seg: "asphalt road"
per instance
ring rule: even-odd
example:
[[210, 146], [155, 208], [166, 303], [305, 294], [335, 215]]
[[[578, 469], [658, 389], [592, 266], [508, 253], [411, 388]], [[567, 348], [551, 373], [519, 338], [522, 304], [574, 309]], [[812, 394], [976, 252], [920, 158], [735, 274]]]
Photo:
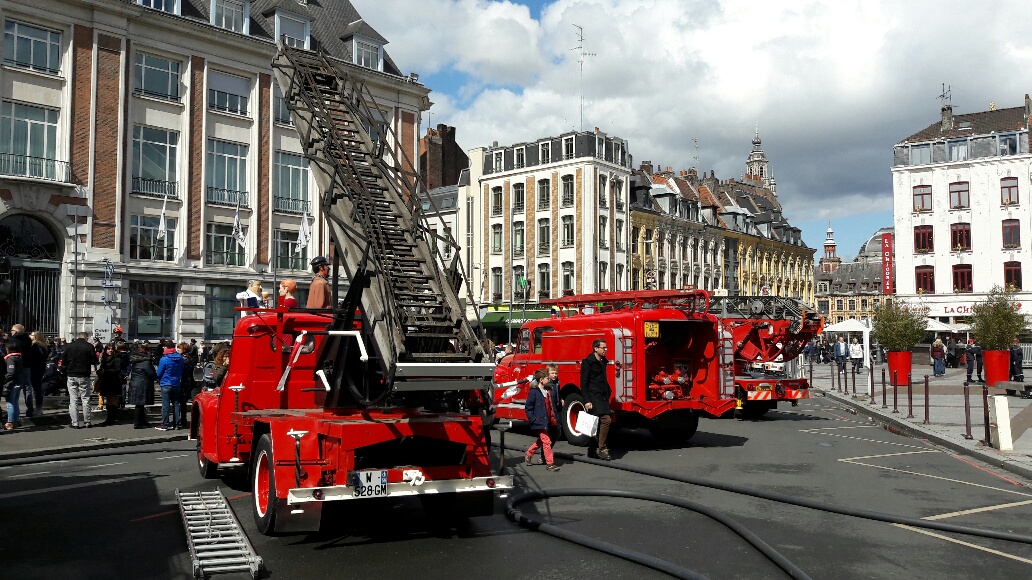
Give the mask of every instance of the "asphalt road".
[[[418, 578], [424, 580], [467, 578], [662, 578], [659, 572], [513, 525], [503, 514], [504, 497], [498, 500], [496, 516], [449, 524], [426, 517], [415, 503], [357, 502], [327, 518], [321, 532], [269, 538], [255, 532], [247, 491], [199, 478], [189, 443], [174, 443], [92, 458], [0, 467], [0, 576], [11, 578], [188, 578], [193, 576], [173, 490], [208, 490], [218, 484], [232, 504], [272, 578]], [[761, 421], [703, 420], [696, 436], [687, 447], [656, 449], [647, 432], [616, 432], [609, 446], [616, 451], [614, 463], [659, 469], [676, 474], [748, 486], [838, 505], [1032, 535], [1032, 484], [963, 457], [956, 457], [921, 441], [892, 434], [820, 397], [771, 413]], [[1032, 575], [1032, 546], [950, 533], [919, 531], [561, 459], [560, 473], [523, 465], [522, 452], [508, 451], [508, 461], [523, 489], [589, 487], [643, 491], [685, 498], [718, 509], [746, 526], [814, 578], [1026, 578]], [[713, 578], [786, 578], [786, 574], [725, 528], [703, 516], [678, 508], [634, 500], [601, 498], [558, 498], [523, 507], [547, 515], [552, 523], [667, 560]], [[527, 435], [509, 432], [505, 443], [523, 446], [531, 441]], [[556, 451], [580, 453], [584, 450], [559, 443]]]

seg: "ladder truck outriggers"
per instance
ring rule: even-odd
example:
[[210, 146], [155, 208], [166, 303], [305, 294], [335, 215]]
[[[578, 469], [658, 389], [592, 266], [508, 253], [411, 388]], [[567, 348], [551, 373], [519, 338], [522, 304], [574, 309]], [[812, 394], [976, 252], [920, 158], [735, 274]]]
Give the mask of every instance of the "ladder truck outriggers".
[[554, 390], [561, 430], [569, 443], [587, 447], [593, 439], [577, 429], [577, 416], [586, 409], [580, 383], [580, 363], [592, 350], [592, 341], [603, 338], [609, 347], [607, 377], [613, 391], [610, 404], [616, 415], [615, 427], [646, 428], [663, 443], [681, 443], [693, 437], [698, 427], [700, 415], [719, 417], [733, 411], [736, 405], [731, 378], [731, 351], [725, 348], [719, 319], [709, 312], [710, 293], [702, 290], [640, 290], [576, 295], [540, 301], [553, 307], [553, 318], [528, 321], [519, 330], [515, 353], [502, 358], [495, 372], [496, 419], [525, 420], [524, 406], [534, 371], [554, 362], [558, 367], [558, 382]]
[[823, 331], [823, 318], [797, 299], [773, 296], [725, 296], [712, 298], [708, 311], [722, 321], [724, 332], [730, 334], [734, 355], [734, 390], [738, 403], [738, 412], [743, 418], [754, 419], [763, 416], [768, 410], [776, 408], [778, 401], [790, 401], [794, 407], [800, 399], [809, 398], [809, 383], [805, 377], [792, 375], [784, 370], [802, 353], [805, 345]]
[[[192, 406], [191, 435], [196, 439], [199, 472], [207, 479], [235, 470], [250, 477], [254, 521], [262, 534], [317, 530], [325, 503], [417, 496], [427, 509], [467, 516], [493, 513], [495, 490], [512, 488], [512, 477], [492, 474], [481, 416], [462, 409], [477, 391], [490, 387], [494, 366], [482, 349], [458, 297], [462, 271], [457, 250], [449, 263], [437, 248], [455, 241], [434, 235], [421, 217], [412, 165], [393, 150], [398, 141], [362, 81], [344, 65], [321, 53], [280, 45], [272, 67], [321, 193], [321, 211], [331, 238], [334, 282], [341, 267], [350, 284], [344, 298], [327, 310], [247, 309], [235, 328], [228, 371], [220, 387], [197, 395]], [[374, 126], [382, 137], [369, 136]]]

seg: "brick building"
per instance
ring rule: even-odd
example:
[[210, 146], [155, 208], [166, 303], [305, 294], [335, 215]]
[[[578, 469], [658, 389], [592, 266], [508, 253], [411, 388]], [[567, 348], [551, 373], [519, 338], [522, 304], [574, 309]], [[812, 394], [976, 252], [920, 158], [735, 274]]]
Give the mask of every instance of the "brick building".
[[[307, 259], [328, 249], [320, 222], [317, 192], [296, 133], [270, 74], [277, 39], [294, 46], [322, 50], [352, 67], [363, 78], [398, 140], [390, 144], [417, 171], [421, 113], [429, 107], [428, 92], [412, 75], [403, 75], [384, 50], [387, 41], [366, 23], [347, 0], [312, 2], [271, 0], [42, 0], [35, 2], [4, 2], [1, 9], [5, 28], [4, 61], [0, 81], [0, 252], [12, 258], [15, 310], [9, 319], [55, 335], [84, 329], [103, 332], [120, 323], [131, 338], [228, 336], [236, 316], [234, 295], [253, 277], [273, 291], [274, 278], [294, 277], [307, 287]], [[313, 224], [313, 243], [297, 253], [298, 229], [306, 213]], [[244, 235], [242, 246], [233, 236], [237, 220]], [[385, 135], [383, 128], [369, 127], [373, 135]]]

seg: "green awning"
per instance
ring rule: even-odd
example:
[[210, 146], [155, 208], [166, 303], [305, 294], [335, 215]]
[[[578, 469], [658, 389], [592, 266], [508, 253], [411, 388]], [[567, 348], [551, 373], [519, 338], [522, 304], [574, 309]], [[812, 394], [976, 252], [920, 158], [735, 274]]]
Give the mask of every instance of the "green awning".
[[[531, 310], [524, 311], [520, 310], [515, 310], [511, 313], [512, 317], [511, 323], [513, 327], [519, 327], [525, 322], [529, 320], [548, 318], [551, 316], [551, 311]], [[490, 311], [481, 317], [482, 324], [485, 328], [490, 327], [507, 327], [510, 323], [510, 312], [506, 311]]]

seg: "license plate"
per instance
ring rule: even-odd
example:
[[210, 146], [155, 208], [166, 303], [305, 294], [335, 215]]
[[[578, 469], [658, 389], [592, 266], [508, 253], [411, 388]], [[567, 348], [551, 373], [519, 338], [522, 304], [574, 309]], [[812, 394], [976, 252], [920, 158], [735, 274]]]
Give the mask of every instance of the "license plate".
[[359, 471], [355, 473], [354, 490], [354, 497], [361, 497], [363, 498], [387, 496], [388, 470], [371, 470], [369, 471]]

